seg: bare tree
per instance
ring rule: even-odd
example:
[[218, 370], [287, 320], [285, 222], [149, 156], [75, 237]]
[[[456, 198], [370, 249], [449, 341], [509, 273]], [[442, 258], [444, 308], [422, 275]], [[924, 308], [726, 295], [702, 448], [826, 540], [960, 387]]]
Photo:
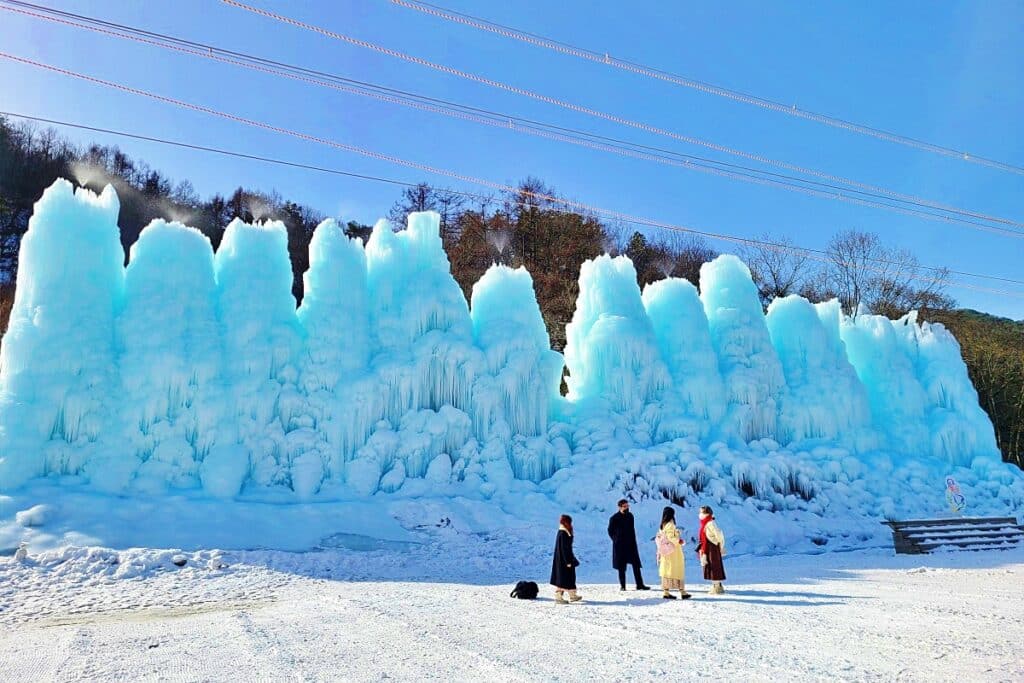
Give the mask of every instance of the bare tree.
[[774, 299], [798, 293], [803, 287], [803, 281], [808, 275], [807, 268], [808, 256], [797, 248], [788, 237], [774, 236], [766, 233], [760, 237], [760, 243], [749, 243], [739, 250], [740, 257], [745, 261], [751, 272], [752, 277], [758, 289], [762, 305], [766, 308]]
[[412, 187], [408, 187], [403, 191], [399, 200], [394, 204], [389, 212], [388, 217], [395, 229], [400, 229], [406, 226], [408, 215], [414, 212], [429, 211], [438, 209], [435, 190], [426, 183], [420, 183]]
[[555, 190], [538, 178], [532, 176], [528, 176], [519, 183], [515, 192], [506, 193], [505, 202], [505, 211], [510, 215], [522, 218], [523, 214], [540, 209], [550, 208], [553, 203], [548, 197], [555, 197]]
[[840, 298], [838, 294], [832, 285], [830, 274], [827, 267], [817, 266], [808, 269], [808, 273], [802, 278], [797, 294], [814, 303]]
[[861, 307], [871, 312], [897, 318], [910, 310], [936, 311], [952, 308], [955, 302], [946, 292], [948, 273], [946, 269], [923, 271], [916, 257], [905, 249], [891, 249], [884, 246], [876, 234], [849, 230], [837, 234], [828, 245], [828, 283], [848, 313], [855, 315]]
[[463, 196], [448, 189], [441, 189], [434, 192], [435, 210], [440, 214], [440, 232], [443, 243], [446, 249], [458, 242], [459, 226], [459, 219], [465, 203]]
[[658, 254], [659, 266], [667, 277], [674, 277], [685, 278], [695, 285], [699, 283], [700, 268], [703, 264], [712, 260], [719, 255], [717, 251], [710, 247], [704, 238], [697, 235], [680, 233], [676, 230], [662, 233], [654, 244], [654, 248]]
[[627, 247], [632, 233], [621, 221], [616, 220], [604, 225], [602, 244], [605, 253], [611, 256], [618, 256], [625, 253]]

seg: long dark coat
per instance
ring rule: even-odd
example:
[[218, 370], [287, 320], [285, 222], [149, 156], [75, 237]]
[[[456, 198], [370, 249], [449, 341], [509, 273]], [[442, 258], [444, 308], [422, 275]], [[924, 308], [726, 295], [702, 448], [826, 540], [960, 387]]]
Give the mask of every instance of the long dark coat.
[[576, 567], [580, 565], [573, 552], [573, 539], [565, 529], [560, 529], [557, 535], [551, 573], [550, 583], [557, 588], [568, 590], [576, 590]]
[[617, 512], [609, 518], [608, 534], [612, 541], [612, 564], [614, 569], [624, 569], [628, 565], [642, 566], [639, 555], [635, 531], [634, 518], [630, 511], [623, 512]]

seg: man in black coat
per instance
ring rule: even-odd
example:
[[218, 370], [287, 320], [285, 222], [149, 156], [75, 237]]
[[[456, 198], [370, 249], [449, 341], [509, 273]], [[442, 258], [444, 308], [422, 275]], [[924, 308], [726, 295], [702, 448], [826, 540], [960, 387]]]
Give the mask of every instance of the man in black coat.
[[629, 504], [627, 500], [623, 499], [618, 502], [618, 512], [611, 516], [608, 527], [608, 534], [612, 541], [612, 565], [618, 572], [620, 590], [626, 591], [626, 565], [632, 565], [637, 590], [649, 590], [650, 588], [644, 584], [641, 573], [641, 565], [635, 532], [634, 519], [629, 509]]

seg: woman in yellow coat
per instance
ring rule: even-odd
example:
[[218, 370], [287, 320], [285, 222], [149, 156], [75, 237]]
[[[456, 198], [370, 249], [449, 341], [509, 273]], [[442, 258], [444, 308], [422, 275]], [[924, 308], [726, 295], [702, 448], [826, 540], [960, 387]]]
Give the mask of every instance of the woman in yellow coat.
[[682, 549], [684, 543], [676, 526], [674, 507], [664, 507], [659, 533], [656, 537], [657, 558], [663, 591], [663, 599], [677, 599], [671, 594], [671, 590], [679, 590], [681, 599], [687, 599], [692, 596], [686, 592], [684, 583], [685, 565]]

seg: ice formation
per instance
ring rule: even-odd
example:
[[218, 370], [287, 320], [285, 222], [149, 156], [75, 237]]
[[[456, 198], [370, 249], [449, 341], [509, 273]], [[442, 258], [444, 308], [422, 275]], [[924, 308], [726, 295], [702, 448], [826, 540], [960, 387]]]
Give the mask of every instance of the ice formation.
[[666, 400], [667, 414], [663, 417], [662, 432], [679, 436], [692, 435], [704, 438], [720, 423], [725, 411], [725, 388], [718, 366], [718, 359], [711, 341], [708, 321], [696, 287], [685, 279], [669, 278], [649, 284], [643, 291], [643, 305], [653, 326], [661, 357], [666, 364], [671, 378], [671, 389]]
[[841, 311], [837, 300], [814, 305], [798, 295], [775, 299], [768, 308], [766, 319], [772, 342], [782, 366], [787, 392], [782, 396], [775, 438], [780, 443], [840, 442], [862, 451], [872, 437], [867, 433], [870, 417], [867, 395], [847, 357], [839, 336]]
[[581, 264], [580, 291], [573, 319], [566, 327], [565, 361], [569, 372], [567, 379], [569, 401], [586, 404], [595, 403], [591, 408], [638, 414], [647, 406], [659, 401], [669, 381], [668, 371], [659, 353], [653, 327], [644, 308], [634, 266], [626, 256], [612, 258], [606, 255]]
[[[845, 487], [831, 504], [887, 511], [902, 505], [898, 493], [871, 497], [869, 489], [893, 491], [889, 479], [916, 491], [954, 470], [974, 500], [1012, 507], [1024, 500], [1024, 479], [1000, 463], [991, 423], [980, 408], [954, 338], [941, 326], [867, 315], [843, 316], [836, 301], [813, 305], [797, 296], [778, 299], [764, 313], [747, 267], [735, 256], [724, 255], [701, 267], [700, 290], [686, 280], [668, 279], [640, 289], [630, 260], [603, 256], [582, 264], [576, 313], [567, 327], [565, 357], [552, 350], [529, 272], [495, 265], [473, 287], [470, 305], [453, 277], [439, 236], [437, 214], [412, 214], [400, 233], [381, 221], [365, 246], [329, 219], [318, 227], [311, 242], [304, 301], [296, 311], [284, 225], [232, 221], [215, 255], [203, 235], [181, 224], [155, 221], [142, 232], [126, 268], [117, 225], [118, 201], [111, 187], [98, 196], [59, 180], [39, 200], [23, 243], [12, 321], [0, 348], [0, 490], [11, 491], [40, 476], [105, 492], [145, 495], [180, 489], [201, 496], [331, 500], [390, 493], [478, 496], [545, 494], [570, 507], [590, 509], [596, 497], [627, 495], [824, 512], [830, 487]], [[564, 367], [568, 396], [559, 394]]]
[[562, 356], [551, 349], [550, 340], [534, 292], [532, 278], [524, 268], [514, 269], [494, 264], [474, 286], [471, 298], [473, 335], [476, 346], [482, 350], [487, 369], [474, 384], [474, 409], [476, 433], [482, 441], [499, 438], [507, 441], [512, 435], [536, 436], [546, 434], [549, 416], [559, 396], [558, 390], [563, 368]]
[[129, 264], [125, 271], [124, 305], [116, 325], [119, 352], [119, 376], [123, 403], [118, 412], [121, 433], [126, 437], [124, 446], [109, 453], [113, 461], [94, 466], [93, 479], [103, 478], [107, 489], [123, 489], [134, 476], [136, 487], [158, 490], [166, 483], [178, 488], [189, 488], [198, 484], [199, 469], [220, 429], [224, 402], [220, 380], [222, 358], [216, 306], [216, 285], [213, 250], [206, 236], [179, 223], [152, 222], [131, 249]]
[[745, 441], [775, 436], [780, 400], [786, 388], [781, 364], [771, 342], [757, 291], [746, 265], [735, 256], [724, 255], [700, 267], [701, 296], [709, 323], [712, 343], [717, 353], [727, 396], [727, 407], [725, 431]]
[[108, 186], [100, 196], [83, 189], [74, 190], [70, 182], [58, 179], [38, 201], [21, 245], [20, 266], [9, 326], [0, 349], [0, 488], [9, 488], [41, 474], [78, 472], [95, 463], [94, 476], [101, 480], [107, 476], [99, 462], [115, 457], [110, 453], [121, 444], [103, 442], [102, 437], [114, 434], [111, 399], [118, 394], [114, 323], [122, 305], [124, 282], [124, 257], [117, 224], [119, 203], [113, 188]]

